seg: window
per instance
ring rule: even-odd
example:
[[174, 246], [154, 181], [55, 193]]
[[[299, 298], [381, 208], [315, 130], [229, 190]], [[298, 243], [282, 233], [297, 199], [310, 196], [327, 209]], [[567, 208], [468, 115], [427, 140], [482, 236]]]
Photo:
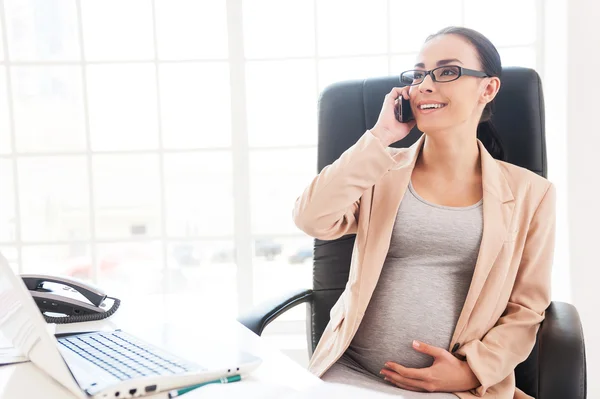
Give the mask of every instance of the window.
[[5, 193], [0, 198], [0, 226], [3, 226], [0, 230], [0, 242], [10, 243], [14, 243], [16, 239], [16, 215], [13, 170], [12, 163], [8, 160], [0, 158], [0, 192]]
[[229, 61], [227, 41], [226, 3], [218, 0], [202, 2], [190, 1], [137, 0], [100, 2], [88, 0], [6, 0], [0, 16], [0, 169], [0, 248], [16, 271], [62, 274], [96, 282], [113, 296], [177, 293], [181, 296], [196, 295], [206, 299], [220, 295], [226, 313], [237, 313], [232, 166]]
[[0, 66], [0, 154], [7, 154], [11, 152], [12, 143], [11, 138], [11, 132], [9, 116], [6, 79], [6, 69], [4, 66]]
[[[85, 120], [82, 86], [82, 67], [69, 65], [38, 65], [28, 66], [18, 65], [10, 68], [15, 137], [15, 142], [18, 152], [29, 153], [82, 152], [86, 149]], [[39, 128], [44, 125], [44, 129]]]
[[[543, 2], [528, 0], [498, 2], [467, 0], [431, 0], [419, 12], [428, 18], [409, 17], [406, 11], [414, 6], [406, 0], [330, 0], [308, 1], [255, 0], [106, 0], [4, 0], [0, 21], [0, 191], [0, 249], [18, 272], [59, 273], [94, 281], [114, 296], [124, 291], [142, 295], [176, 293], [182, 298], [222, 303], [223, 311], [233, 316], [240, 308], [293, 288], [311, 286], [312, 240], [297, 229], [290, 218], [294, 200], [316, 174], [317, 95], [332, 82], [395, 74], [412, 67], [424, 39], [446, 25], [463, 25], [479, 29], [498, 46], [505, 65], [522, 65], [542, 69], [540, 24]], [[302, 363], [307, 363], [303, 308], [289, 312], [268, 327], [266, 336]]]

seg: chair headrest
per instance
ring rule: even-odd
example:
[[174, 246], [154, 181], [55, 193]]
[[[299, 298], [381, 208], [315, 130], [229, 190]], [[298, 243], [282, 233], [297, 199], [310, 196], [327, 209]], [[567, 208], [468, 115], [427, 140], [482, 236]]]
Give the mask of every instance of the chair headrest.
[[[547, 168], [544, 121], [544, 104], [541, 79], [535, 70], [521, 67], [508, 67], [503, 69], [501, 80], [501, 87], [495, 101], [495, 106], [492, 121], [503, 143], [507, 162], [526, 168], [542, 176], [547, 178]], [[393, 76], [341, 82], [330, 85], [322, 93], [319, 99], [318, 114], [318, 170], [332, 163], [347, 149], [355, 143], [366, 130], [372, 128], [376, 122], [382, 106], [384, 96], [395, 86], [400, 86], [399, 77]], [[396, 147], [409, 147], [422, 135], [416, 127], [407, 137], [394, 145]]]

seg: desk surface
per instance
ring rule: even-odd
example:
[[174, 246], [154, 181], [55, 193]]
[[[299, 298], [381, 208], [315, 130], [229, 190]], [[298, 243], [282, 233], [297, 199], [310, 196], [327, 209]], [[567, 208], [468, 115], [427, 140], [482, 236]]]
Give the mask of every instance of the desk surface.
[[[205, 399], [215, 398], [224, 399], [240, 397], [240, 392], [244, 392], [244, 397], [249, 399], [268, 396], [277, 397], [291, 389], [301, 391], [322, 383], [319, 379], [234, 320], [226, 319], [219, 315], [218, 309], [205, 309], [197, 304], [186, 309], [172, 305], [181, 302], [182, 298], [177, 296], [161, 296], [150, 298], [124, 300], [119, 310], [109, 319], [96, 322], [57, 325], [57, 332], [112, 330], [119, 328], [155, 344], [168, 346], [166, 342], [176, 340], [192, 346], [198, 342], [211, 342], [216, 339], [236, 342], [248, 352], [263, 359], [263, 363], [245, 380], [233, 384], [202, 387], [201, 397]], [[0, 367], [0, 399], [27, 398], [62, 399], [75, 397], [59, 384], [42, 372], [32, 362]], [[167, 394], [156, 394], [151, 399], [165, 399]], [[192, 399], [200, 395], [186, 394], [186, 399]], [[158, 321], [156, 315], [166, 315]], [[201, 361], [192, 356], [190, 360]]]

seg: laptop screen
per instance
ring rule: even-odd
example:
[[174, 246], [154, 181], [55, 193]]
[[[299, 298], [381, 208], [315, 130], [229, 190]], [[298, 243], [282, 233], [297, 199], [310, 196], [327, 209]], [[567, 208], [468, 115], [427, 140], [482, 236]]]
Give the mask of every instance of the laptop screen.
[[21, 353], [25, 355], [28, 359], [78, 397], [86, 397], [73, 378], [58, 349], [56, 339], [48, 331], [44, 320], [29, 292], [20, 278], [14, 274], [5, 257], [0, 252], [0, 333]]

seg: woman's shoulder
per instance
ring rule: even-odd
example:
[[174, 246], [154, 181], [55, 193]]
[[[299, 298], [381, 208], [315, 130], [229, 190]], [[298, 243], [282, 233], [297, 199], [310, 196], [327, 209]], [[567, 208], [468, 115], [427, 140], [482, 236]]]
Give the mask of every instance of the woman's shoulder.
[[542, 199], [549, 190], [554, 190], [553, 184], [549, 180], [538, 174], [526, 168], [502, 161], [497, 161], [512, 191], [515, 198], [527, 198], [536, 202]]

